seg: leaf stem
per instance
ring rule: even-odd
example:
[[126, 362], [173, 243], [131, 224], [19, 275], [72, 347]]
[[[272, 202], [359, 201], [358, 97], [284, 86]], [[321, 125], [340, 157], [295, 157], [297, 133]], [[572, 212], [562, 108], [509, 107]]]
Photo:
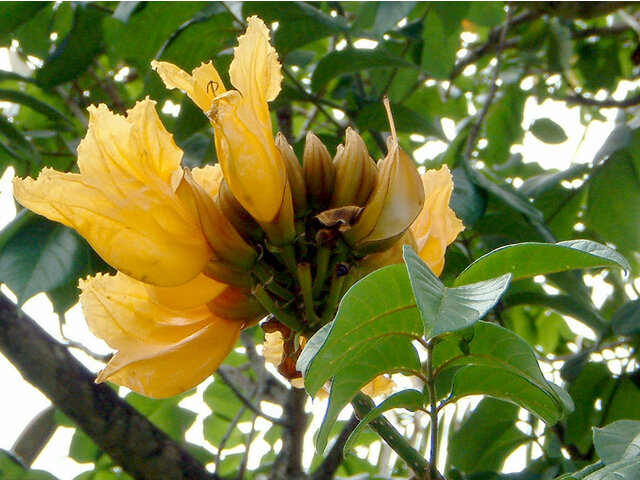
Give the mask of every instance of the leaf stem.
[[[398, 455], [409, 467], [414, 472], [416, 480], [428, 480], [441, 478], [439, 475], [434, 477], [429, 474], [434, 467], [416, 450], [412, 447], [408, 440], [397, 431], [389, 422], [385, 417], [379, 416], [370, 422], [369, 425]], [[372, 400], [362, 393], [358, 393], [351, 403], [357, 416], [361, 419], [374, 408]]]
[[267, 311], [272, 315], [281, 323], [295, 331], [299, 332], [303, 332], [307, 330], [294, 315], [280, 308], [271, 297], [262, 284], [257, 284], [252, 291], [253, 294]]
[[425, 365], [426, 371], [426, 386], [428, 391], [430, 407], [429, 409], [430, 421], [430, 473], [432, 478], [438, 478], [439, 474], [437, 470], [438, 448], [438, 414], [437, 397], [435, 387], [435, 378], [433, 368], [433, 353], [434, 343], [429, 343], [427, 350], [427, 356]]
[[284, 300], [288, 301], [293, 300], [294, 296], [291, 292], [276, 282], [273, 273], [268, 271], [263, 264], [256, 264], [253, 268], [253, 272], [255, 276], [264, 287], [270, 292]]
[[312, 286], [311, 267], [309, 263], [300, 263], [298, 266], [298, 276], [300, 287], [302, 293], [306, 319], [309, 326], [315, 327], [320, 320], [316, 314], [315, 309], [312, 291]]
[[317, 298], [323, 289], [327, 274], [331, 255], [331, 251], [329, 248], [319, 245], [316, 257], [316, 273], [313, 282], [313, 288], [312, 292], [314, 298]]
[[331, 282], [329, 293], [321, 319], [323, 324], [329, 322], [333, 317], [337, 308], [340, 299], [340, 295], [346, 276], [342, 275], [338, 275], [338, 273], [334, 271]]

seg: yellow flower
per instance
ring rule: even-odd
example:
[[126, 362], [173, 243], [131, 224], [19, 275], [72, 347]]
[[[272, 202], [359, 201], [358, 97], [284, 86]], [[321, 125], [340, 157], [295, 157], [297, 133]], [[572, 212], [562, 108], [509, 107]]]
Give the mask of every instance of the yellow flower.
[[171, 183], [172, 175], [179, 170], [182, 153], [162, 125], [155, 110], [155, 102], [145, 99], [128, 112], [128, 117], [113, 114], [104, 105], [90, 108], [89, 131], [78, 147], [79, 173], [62, 173], [49, 169], [43, 170], [37, 179], [14, 179], [14, 195], [21, 204], [35, 212], [73, 228], [86, 238], [99, 255], [115, 268], [141, 281], [166, 286], [183, 284], [200, 273], [211, 257], [211, 250], [202, 231], [197, 217], [178, 197]]
[[203, 302], [218, 290], [214, 281], [202, 276], [190, 283], [201, 283], [200, 287], [210, 281], [210, 288], [191, 288], [190, 284], [173, 288], [174, 292], [161, 291], [152, 296], [153, 288], [118, 272], [115, 276], [100, 275], [80, 282], [82, 307], [90, 329], [97, 336], [103, 339], [117, 351], [95, 382], [109, 380], [145, 395], [156, 398], [164, 398], [176, 395], [196, 386], [214, 372], [235, 345], [245, 321], [225, 319], [213, 314]]
[[424, 206], [418, 216], [409, 229], [415, 240], [417, 251], [420, 256], [436, 275], [440, 275], [444, 266], [446, 247], [454, 241], [458, 234], [464, 230], [464, 226], [461, 220], [457, 218], [454, 212], [449, 206], [451, 195], [453, 191], [453, 183], [451, 173], [446, 165], [437, 170], [430, 170], [421, 176], [425, 194]]
[[270, 37], [268, 29], [256, 16], [248, 18], [248, 29], [239, 39], [229, 71], [231, 83], [237, 90], [226, 91], [218, 74], [210, 63], [201, 65], [190, 75], [168, 62], [152, 62], [152, 66], [158, 73], [168, 88], [178, 88], [184, 90], [190, 97], [209, 117], [214, 128], [217, 156], [230, 190], [243, 207], [259, 222], [271, 222], [276, 220], [285, 199], [285, 187], [287, 180], [285, 164], [274, 142], [271, 119], [267, 103], [277, 96], [281, 87], [282, 75], [276, 52], [269, 42]]

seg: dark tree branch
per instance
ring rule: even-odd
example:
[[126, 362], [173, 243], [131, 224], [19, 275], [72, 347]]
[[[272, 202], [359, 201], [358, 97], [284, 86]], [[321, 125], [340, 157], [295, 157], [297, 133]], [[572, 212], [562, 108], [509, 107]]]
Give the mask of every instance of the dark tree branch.
[[53, 406], [49, 406], [35, 416], [23, 431], [17, 439], [11, 449], [23, 462], [26, 466], [31, 466], [34, 461], [41, 452], [55, 432], [58, 426], [55, 421], [54, 416], [55, 410]]
[[94, 374], [84, 367], [68, 350], [49, 335], [4, 295], [0, 293], [0, 350], [20, 372], [24, 378], [44, 393], [57, 407], [70, 418], [123, 469], [139, 480], [212, 480], [220, 478], [209, 472], [182, 447], [172, 440], [122, 399], [107, 384], [94, 384]]
[[287, 425], [283, 428], [282, 435], [282, 447], [274, 463], [270, 478], [272, 480], [288, 479], [295, 480], [306, 478], [302, 465], [302, 456], [304, 440], [304, 436], [307, 428], [307, 415], [305, 411], [305, 406], [308, 396], [305, 390], [292, 387], [289, 391], [287, 402], [283, 407], [284, 411], [284, 419]]
[[310, 477], [310, 480], [327, 480], [332, 478], [343, 460], [343, 448], [348, 438], [360, 421], [356, 416], [352, 416], [342, 430], [336, 439], [330, 450], [327, 452], [323, 461]]
[[601, 108], [627, 108], [640, 105], [640, 94], [637, 94], [623, 100], [616, 100], [611, 98], [602, 100], [598, 100], [594, 98], [586, 97], [576, 91], [574, 93], [566, 97], [559, 99], [566, 101], [569, 105], [576, 104], [586, 106], [591, 106]]

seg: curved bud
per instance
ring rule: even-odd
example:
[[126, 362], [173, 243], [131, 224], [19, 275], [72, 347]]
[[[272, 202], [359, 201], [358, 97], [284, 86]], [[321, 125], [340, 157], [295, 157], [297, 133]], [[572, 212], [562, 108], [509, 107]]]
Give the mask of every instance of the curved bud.
[[259, 318], [265, 314], [265, 311], [261, 304], [247, 290], [236, 287], [229, 286], [219, 295], [211, 301], [206, 304], [211, 312], [218, 316], [234, 320], [254, 320]]
[[352, 247], [357, 247], [368, 252], [386, 250], [388, 240], [396, 238], [408, 229], [421, 211], [425, 196], [421, 179], [415, 164], [399, 146], [394, 138], [390, 137], [388, 141], [388, 155], [378, 163], [379, 172], [377, 185], [372, 195], [355, 224], [343, 234], [345, 239]]
[[335, 181], [336, 171], [331, 156], [327, 149], [318, 137], [311, 132], [309, 132], [306, 137], [303, 159], [303, 172], [309, 201], [312, 207], [315, 211], [322, 210], [326, 207], [331, 199]]
[[250, 239], [255, 241], [259, 241], [264, 237], [264, 233], [258, 224], [248, 211], [242, 206], [232, 194], [226, 181], [222, 180], [218, 194], [215, 198], [215, 202], [219, 205], [223, 213], [239, 234], [246, 239]]
[[297, 218], [303, 217], [308, 208], [307, 201], [307, 194], [302, 167], [293, 149], [281, 132], [278, 132], [275, 139], [275, 143], [283, 157], [291, 190], [294, 213]]
[[364, 206], [376, 185], [377, 169], [375, 162], [370, 157], [363, 139], [350, 126], [346, 131], [346, 140], [343, 148], [339, 147], [334, 162], [336, 173], [336, 178], [330, 204], [331, 209], [347, 205]]
[[285, 185], [285, 192], [281, 208], [274, 220], [270, 222], [258, 222], [261, 227], [264, 231], [271, 245], [280, 246], [292, 244], [296, 236], [295, 223], [293, 204], [291, 189], [288, 180]]
[[183, 189], [190, 194], [200, 220], [204, 234], [215, 255], [223, 262], [241, 271], [247, 271], [252, 268], [257, 258], [257, 253], [253, 247], [244, 241], [225, 216], [221, 209], [199, 184], [195, 182], [189, 169], [185, 169], [183, 178], [177, 190]]

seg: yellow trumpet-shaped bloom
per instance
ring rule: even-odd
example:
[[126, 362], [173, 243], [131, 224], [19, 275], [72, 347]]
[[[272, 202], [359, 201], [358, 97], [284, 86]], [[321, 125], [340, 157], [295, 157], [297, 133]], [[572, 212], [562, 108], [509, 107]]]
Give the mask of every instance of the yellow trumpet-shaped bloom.
[[[164, 398], [181, 393], [197, 385], [214, 372], [233, 347], [245, 322], [217, 317], [204, 304], [183, 310], [171, 309], [152, 300], [146, 285], [118, 272], [115, 276], [100, 275], [80, 282], [82, 308], [90, 330], [117, 351], [95, 381], [100, 382], [109, 380], [145, 395], [157, 398]], [[189, 289], [182, 289], [179, 293]]]
[[89, 131], [78, 147], [79, 173], [62, 173], [49, 169], [43, 170], [37, 179], [14, 179], [14, 195], [21, 204], [35, 212], [73, 228], [86, 238], [99, 255], [115, 268], [139, 280], [156, 285], [179, 285], [191, 280], [201, 272], [211, 256], [211, 252], [196, 215], [179, 199], [171, 185], [171, 177], [179, 167], [182, 154], [162, 125], [155, 110], [155, 102], [146, 99], [136, 104], [125, 117], [110, 112], [104, 105], [90, 108]]
[[453, 191], [453, 182], [449, 168], [445, 165], [438, 170], [430, 170], [421, 176], [425, 194], [424, 205], [418, 216], [410, 228], [411, 233], [414, 237], [417, 249], [420, 256], [436, 275], [440, 274], [444, 266], [446, 247], [453, 242], [459, 233], [464, 230], [464, 225], [449, 206], [451, 195]]
[[272, 222], [277, 216], [284, 201], [287, 178], [285, 165], [281, 155], [275, 145], [267, 102], [272, 101], [280, 91], [282, 78], [281, 69], [275, 49], [269, 43], [270, 37], [268, 29], [262, 21], [255, 16], [249, 18], [247, 31], [239, 39], [229, 71], [231, 83], [237, 90], [226, 91], [217, 73], [211, 64], [203, 64], [190, 75], [168, 62], [153, 62], [152, 66], [158, 73], [168, 88], [183, 89], [210, 118], [215, 131], [215, 144], [219, 162], [230, 190], [242, 206], [259, 222]]

